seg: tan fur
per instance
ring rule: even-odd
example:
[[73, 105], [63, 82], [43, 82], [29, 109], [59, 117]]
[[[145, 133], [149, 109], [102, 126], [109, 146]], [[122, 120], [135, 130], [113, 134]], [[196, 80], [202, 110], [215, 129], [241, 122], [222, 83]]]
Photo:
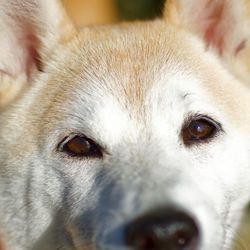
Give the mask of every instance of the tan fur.
[[[62, 0], [64, 4], [69, 15], [74, 22], [76, 26], [80, 28], [88, 24], [100, 24], [112, 22], [116, 21], [118, 16], [113, 0], [94, 1], [86, 0], [71, 1], [66, 0]], [[26, 83], [23, 76], [13, 76], [8, 73], [4, 72], [0, 72], [1, 85], [0, 88], [0, 110], [16, 98]], [[58, 15], [58, 21], [56, 27], [58, 33], [61, 40], [62, 41], [58, 41], [63, 44], [72, 37], [72, 29], [71, 22], [69, 22], [68, 17], [65, 13], [63, 9], [60, 10], [60, 16], [57, 12], [53, 14]], [[59, 34], [61, 29], [65, 34]], [[52, 47], [49, 44], [48, 47]], [[46, 51], [46, 57], [48, 54]]]
[[[26, 137], [37, 139], [44, 134], [44, 131], [51, 131], [56, 125], [65, 115], [63, 111], [59, 108], [64, 105], [65, 101], [70, 102], [72, 96], [72, 92], [79, 87], [75, 84], [86, 80], [85, 78], [75, 79], [75, 76], [81, 76], [84, 69], [88, 70], [88, 74], [94, 78], [96, 73], [100, 71], [99, 75], [115, 74], [113, 79], [109, 82], [105, 81], [105, 88], [113, 94], [118, 99], [127, 100], [127, 103], [131, 109], [132, 115], [140, 119], [136, 114], [143, 114], [142, 109], [145, 95], [151, 87], [152, 81], [155, 76], [147, 74], [147, 69], [151, 64], [160, 66], [165, 62], [169, 60], [184, 65], [192, 65], [192, 71], [203, 78], [206, 75], [204, 86], [207, 90], [211, 98], [211, 100], [219, 109], [227, 114], [227, 118], [232, 122], [234, 126], [247, 133], [250, 129], [250, 122], [244, 122], [242, 121], [250, 119], [250, 106], [245, 104], [248, 102], [250, 93], [244, 87], [239, 87], [237, 82], [232, 78], [226, 78], [226, 72], [222, 67], [220, 75], [214, 70], [213, 61], [205, 61], [202, 57], [198, 56], [200, 48], [196, 51], [192, 47], [194, 41], [189, 39], [189, 34], [181, 29], [168, 25], [163, 21], [155, 21], [153, 22], [133, 23], [133, 27], [128, 24], [113, 26], [111, 30], [108, 26], [93, 28], [84, 28], [80, 34], [73, 38], [67, 46], [57, 50], [56, 57], [51, 59], [56, 60], [56, 69], [52, 67], [45, 68], [45, 71], [56, 70], [45, 88], [38, 90], [33, 105], [29, 105], [29, 109], [20, 109], [19, 111], [24, 120], [19, 120], [19, 126], [23, 126], [27, 134], [21, 133], [20, 142]], [[23, 146], [17, 144], [12, 148], [12, 152], [22, 152], [22, 155], [28, 153], [31, 149], [35, 141], [26, 143], [25, 151], [23, 151]], [[121, 44], [113, 44], [117, 32], [125, 34], [129, 29], [130, 37], [124, 39]], [[147, 44], [141, 47], [137, 39], [141, 36], [146, 38]], [[172, 48], [167, 58], [161, 56], [162, 51], [167, 48]], [[138, 47], [138, 54], [133, 54], [129, 47], [127, 47], [132, 45]], [[98, 51], [92, 49], [92, 43], [99, 44], [103, 44]], [[65, 58], [61, 58], [60, 53], [60, 49], [66, 51]], [[88, 65], [91, 57], [93, 67], [89, 72]], [[85, 57], [78, 57], [79, 49]], [[226, 80], [228, 83], [228, 89], [223, 88]], [[231, 106], [224, 105], [229, 99]], [[150, 63], [144, 60], [149, 57], [151, 57]], [[118, 86], [117, 79], [123, 79]], [[155, 37], [160, 42], [155, 45]], [[246, 113], [238, 112], [245, 109]], [[112, 44], [118, 48], [114, 50]], [[127, 72], [122, 71], [127, 67]], [[135, 60], [139, 62], [135, 66]], [[199, 63], [203, 61], [202, 67]], [[105, 47], [105, 43], [110, 45]], [[162, 64], [158, 62], [162, 59]], [[104, 59], [103, 54], [107, 55]], [[10, 133], [9, 130], [4, 133]], [[28, 123], [25, 121], [33, 121]], [[221, 98], [222, 93], [224, 98]], [[144, 68], [143, 72], [140, 71]]]
[[[102, 26], [82, 29], [81, 33], [77, 33], [64, 11], [55, 26], [59, 33], [56, 41], [48, 39], [49, 43], [41, 47], [43, 70], [48, 75], [39, 74], [37, 68], [33, 73], [32, 78], [27, 80], [21, 75], [13, 76], [1, 71], [0, 106], [3, 110], [0, 115], [4, 125], [0, 129], [1, 136], [8, 135], [8, 141], [16, 140], [7, 148], [17, 159], [21, 168], [24, 161], [44, 139], [44, 134], [49, 134], [62, 120], [66, 119], [69, 111], [64, 108], [69, 107], [78, 96], [77, 92], [87, 85], [92, 93], [97, 93], [101, 89], [102, 93], [110, 95], [125, 106], [136, 124], [146, 117], [145, 110], [145, 99], [153, 86], [162, 80], [157, 78], [162, 70], [167, 71], [164, 66], [170, 71], [172, 65], [178, 65], [178, 71], [192, 72], [199, 80], [211, 103], [219, 109], [224, 115], [224, 119], [230, 122], [231, 126], [242, 132], [247, 137], [250, 133], [250, 93], [247, 86], [240, 84], [236, 77], [228, 73], [228, 68], [224, 66], [216, 54], [203, 58], [206, 47], [198, 38], [192, 36], [189, 29], [181, 22], [179, 14], [180, 6], [173, 0], [168, 0], [169, 7], [165, 12], [167, 22], [163, 20], [148, 22], [116, 25], [112, 26]], [[249, 48], [247, 47], [240, 51], [240, 56], [236, 59], [248, 67], [246, 60], [250, 60], [243, 54]], [[79, 232], [69, 225], [69, 233], [77, 239]], [[95, 249], [92, 244], [79, 247], [76, 241], [76, 249]], [[18, 117], [18, 124], [13, 127], [16, 117]], [[0, 237], [0, 250], [3, 250], [3, 245]], [[68, 26], [65, 33], [63, 29]], [[154, 68], [154, 73], [149, 69]], [[33, 86], [29, 86], [32, 81]]]

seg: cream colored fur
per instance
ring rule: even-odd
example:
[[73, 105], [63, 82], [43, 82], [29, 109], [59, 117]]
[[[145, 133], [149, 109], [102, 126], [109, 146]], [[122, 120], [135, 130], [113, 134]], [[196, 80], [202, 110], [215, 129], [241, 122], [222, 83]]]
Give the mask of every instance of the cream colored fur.
[[[231, 70], [231, 58], [243, 63], [241, 55], [246, 47], [239, 46], [249, 37], [238, 23], [229, 31], [225, 21], [236, 14], [241, 16], [241, 9], [234, 0], [218, 0], [208, 7], [203, 1], [194, 0], [184, 1], [172, 0], [167, 3], [164, 20], [131, 23], [109, 26], [86, 27], [81, 32], [77, 32], [56, 0], [0, 0], [0, 71], [2, 79], [0, 83], [1, 98], [0, 131], [0, 249], [9, 250], [75, 249], [128, 250], [122, 236], [126, 224], [151, 209], [170, 205], [185, 210], [195, 218], [202, 235], [198, 250], [230, 250], [250, 195], [250, 92], [246, 76], [238, 76], [238, 69]], [[222, 129], [215, 138], [207, 143], [188, 147], [183, 143], [181, 132], [186, 120], [193, 114], [210, 116], [221, 124]], [[105, 148], [103, 159], [73, 158], [58, 150], [59, 143], [72, 133], [83, 134]], [[211, 8], [219, 11], [211, 20]], [[208, 36], [204, 36], [210, 28], [216, 29]], [[223, 31], [228, 39], [221, 43], [224, 38], [219, 31]], [[248, 245], [244, 239], [240, 244], [247, 249]], [[204, 13], [197, 16], [193, 13]]]

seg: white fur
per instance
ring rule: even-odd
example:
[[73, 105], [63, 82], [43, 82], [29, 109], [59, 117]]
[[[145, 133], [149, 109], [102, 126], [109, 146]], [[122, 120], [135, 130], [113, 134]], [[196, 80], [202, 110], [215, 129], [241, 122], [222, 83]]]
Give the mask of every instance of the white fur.
[[[240, 113], [248, 101], [250, 95], [242, 84], [235, 79], [222, 65], [218, 57], [205, 49], [205, 45], [190, 33], [174, 28], [162, 21], [157, 21], [110, 28], [102, 27], [84, 30], [70, 42], [59, 46], [47, 60], [43, 72], [37, 74], [32, 83], [13, 105], [1, 112], [0, 141], [0, 236], [7, 250], [77, 249], [130, 250], [125, 244], [123, 238], [123, 231], [126, 224], [151, 210], [164, 206], [172, 206], [182, 209], [195, 218], [201, 231], [201, 242], [198, 250], [229, 250], [232, 243], [232, 239], [250, 196], [250, 165], [249, 152], [250, 130], [246, 125], [250, 120], [249, 114]], [[210, 116], [222, 124], [223, 131], [209, 142], [188, 147], [183, 143], [181, 132], [186, 119], [191, 114], [202, 114]], [[104, 157], [100, 159], [73, 158], [58, 150], [58, 145], [64, 138], [72, 134], [83, 134], [102, 146], [105, 150]]]

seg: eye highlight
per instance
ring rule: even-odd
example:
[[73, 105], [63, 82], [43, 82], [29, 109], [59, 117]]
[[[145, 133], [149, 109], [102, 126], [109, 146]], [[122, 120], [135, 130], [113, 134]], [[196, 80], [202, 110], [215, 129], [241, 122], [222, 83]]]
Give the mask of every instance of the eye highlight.
[[214, 138], [221, 129], [221, 125], [212, 119], [212, 118], [205, 116], [197, 115], [199, 116], [194, 116], [189, 119], [188, 120], [184, 126], [182, 130], [182, 139], [184, 143], [184, 144], [189, 146], [198, 143], [204, 143], [209, 141], [209, 140]]
[[103, 156], [102, 148], [92, 140], [88, 138], [83, 135], [76, 135], [74, 136], [66, 137], [58, 146], [58, 150], [61, 152], [66, 153], [67, 155], [71, 157], [86, 158], [102, 158]]

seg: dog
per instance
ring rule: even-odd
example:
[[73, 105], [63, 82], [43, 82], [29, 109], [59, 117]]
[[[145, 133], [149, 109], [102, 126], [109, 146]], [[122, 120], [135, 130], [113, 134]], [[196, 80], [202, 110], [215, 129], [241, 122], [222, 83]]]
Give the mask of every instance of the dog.
[[[168, 0], [161, 20], [89, 27], [77, 32], [58, 0], [1, 0], [0, 11], [0, 71], [1, 75], [0, 88], [0, 250], [55, 250], [85, 249], [114, 250], [229, 250], [250, 197], [250, 98], [247, 71], [235, 65], [243, 64], [246, 58], [243, 54], [247, 49], [248, 35], [244, 17], [245, 13], [245, 1], [227, 0], [187, 0]], [[242, 242], [243, 249], [249, 247]]]

